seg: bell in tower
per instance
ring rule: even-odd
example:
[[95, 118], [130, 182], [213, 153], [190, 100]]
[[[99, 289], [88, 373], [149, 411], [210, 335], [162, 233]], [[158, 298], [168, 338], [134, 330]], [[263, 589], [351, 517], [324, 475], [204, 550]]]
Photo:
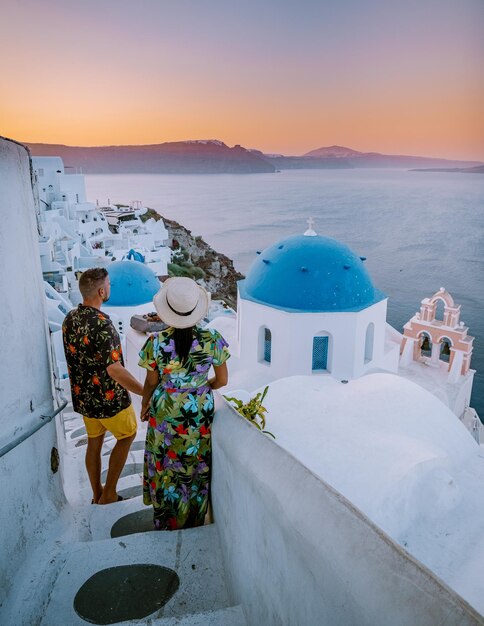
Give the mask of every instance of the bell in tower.
[[423, 340], [421, 346], [421, 353], [425, 356], [426, 356], [430, 355], [431, 351], [431, 344], [427, 335], [423, 335]]
[[450, 345], [448, 341], [444, 339], [441, 343], [440, 358], [443, 361], [448, 362], [450, 357]]

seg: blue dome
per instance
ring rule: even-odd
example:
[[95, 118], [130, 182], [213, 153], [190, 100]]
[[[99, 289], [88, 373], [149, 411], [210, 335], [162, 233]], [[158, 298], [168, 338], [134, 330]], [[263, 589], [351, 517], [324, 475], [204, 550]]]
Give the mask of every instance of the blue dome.
[[384, 294], [375, 288], [361, 258], [353, 253], [347, 246], [335, 240], [321, 236], [294, 235], [278, 242], [264, 250], [253, 263], [245, 280], [239, 282], [240, 293], [242, 298], [285, 310], [304, 312], [326, 312], [359, 311], [385, 298]]
[[151, 302], [154, 296], [160, 288], [160, 281], [152, 270], [143, 263], [136, 261], [128, 261], [125, 260], [113, 262], [107, 267], [111, 284], [111, 293], [107, 306], [135, 306]]

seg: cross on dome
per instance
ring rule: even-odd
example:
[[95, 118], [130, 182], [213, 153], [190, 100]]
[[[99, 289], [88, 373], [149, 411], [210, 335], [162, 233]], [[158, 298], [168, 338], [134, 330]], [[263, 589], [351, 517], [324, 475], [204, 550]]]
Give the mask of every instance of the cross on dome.
[[306, 236], [317, 236], [317, 234], [314, 230], [313, 228], [315, 224], [314, 218], [310, 217], [309, 217], [307, 221], [308, 227], [304, 234]]

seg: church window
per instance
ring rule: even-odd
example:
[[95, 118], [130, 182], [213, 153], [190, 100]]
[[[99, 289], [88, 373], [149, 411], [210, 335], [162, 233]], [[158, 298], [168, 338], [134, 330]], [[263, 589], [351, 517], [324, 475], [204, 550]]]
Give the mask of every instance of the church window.
[[313, 347], [312, 370], [317, 371], [327, 370], [328, 358], [329, 340], [329, 336], [314, 336], [313, 339]]
[[271, 361], [271, 332], [268, 328], [264, 328], [264, 340], [263, 359], [265, 362], [270, 363]]
[[366, 332], [365, 341], [365, 350], [364, 359], [365, 363], [369, 363], [373, 358], [374, 336], [374, 323], [370, 323], [367, 328]]
[[258, 333], [258, 362], [270, 364], [271, 363], [272, 349], [272, 335], [270, 329], [264, 326], [260, 326]]

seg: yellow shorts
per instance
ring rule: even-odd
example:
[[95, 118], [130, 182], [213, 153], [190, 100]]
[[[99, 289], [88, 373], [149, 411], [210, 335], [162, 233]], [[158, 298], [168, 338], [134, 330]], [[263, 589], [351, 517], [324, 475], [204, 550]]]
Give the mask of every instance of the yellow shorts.
[[114, 416], [110, 418], [99, 419], [95, 418], [83, 417], [84, 422], [88, 438], [95, 438], [104, 435], [106, 431], [111, 432], [117, 440], [123, 439], [133, 436], [137, 431], [137, 422], [134, 409], [131, 404], [130, 406], [122, 410]]

